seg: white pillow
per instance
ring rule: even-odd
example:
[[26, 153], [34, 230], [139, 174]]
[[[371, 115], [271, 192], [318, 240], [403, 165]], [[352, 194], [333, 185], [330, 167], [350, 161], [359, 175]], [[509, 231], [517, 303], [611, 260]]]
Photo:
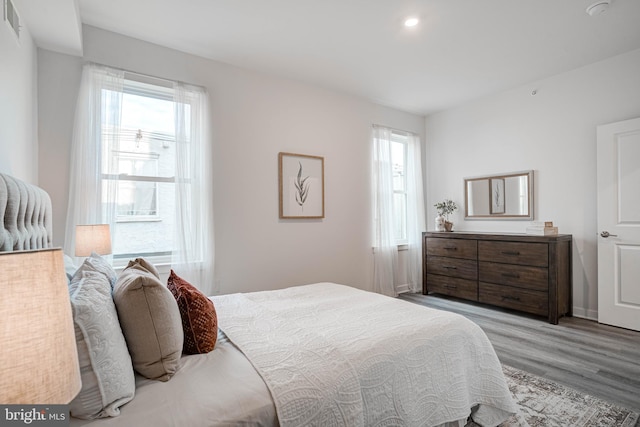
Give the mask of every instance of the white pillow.
[[100, 273], [104, 275], [107, 279], [112, 290], [117, 279], [117, 274], [111, 265], [102, 257], [96, 253], [92, 253], [91, 255], [84, 260], [83, 264], [79, 267], [74, 276], [79, 276], [85, 271], [92, 271]]
[[71, 257], [65, 254], [64, 255], [64, 263], [65, 271], [68, 281], [69, 282], [70, 282], [78, 268]]
[[82, 386], [80, 393], [70, 404], [70, 413], [73, 417], [88, 419], [119, 416], [121, 406], [133, 399], [135, 390], [135, 379], [132, 363], [118, 319], [116, 309], [111, 294], [111, 286], [105, 274], [87, 269], [75, 273], [69, 288], [72, 307], [81, 374]]

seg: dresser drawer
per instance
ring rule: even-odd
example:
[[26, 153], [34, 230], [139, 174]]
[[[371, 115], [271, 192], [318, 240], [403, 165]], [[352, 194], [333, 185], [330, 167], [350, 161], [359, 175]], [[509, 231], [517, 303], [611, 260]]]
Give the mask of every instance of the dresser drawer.
[[479, 262], [478, 277], [480, 281], [506, 285], [545, 292], [548, 292], [548, 268], [496, 263], [490, 262]]
[[423, 250], [423, 293], [439, 293], [547, 317], [549, 323], [556, 324], [561, 316], [572, 316], [572, 237], [568, 235], [538, 236], [512, 233], [424, 232], [422, 236]]
[[544, 292], [540, 292], [511, 287], [480, 282], [478, 291], [479, 295], [478, 301], [489, 304], [517, 310], [543, 316], [548, 316], [548, 294]]
[[478, 241], [478, 257], [479, 261], [487, 261], [501, 263], [527, 265], [541, 267], [548, 267], [548, 243], [534, 243], [491, 241]]
[[443, 256], [457, 258], [477, 260], [477, 240], [456, 239], [442, 238], [432, 238], [426, 237], [426, 252], [428, 256]]
[[430, 256], [427, 259], [427, 273], [462, 278], [472, 280], [478, 280], [478, 265], [477, 261], [464, 259], [446, 257]]
[[433, 292], [470, 300], [477, 301], [478, 299], [478, 290], [477, 281], [450, 277], [446, 276], [427, 274], [427, 282], [426, 284], [427, 292]]

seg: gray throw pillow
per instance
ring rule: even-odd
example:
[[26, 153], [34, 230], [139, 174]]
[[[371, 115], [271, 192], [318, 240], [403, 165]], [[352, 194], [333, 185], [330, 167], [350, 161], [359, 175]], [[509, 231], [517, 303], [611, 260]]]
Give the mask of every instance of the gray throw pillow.
[[160, 277], [159, 273], [155, 266], [150, 262], [144, 258], [137, 258], [134, 260], [130, 260], [127, 266], [127, 268], [132, 266], [144, 269], [145, 270], [152, 274], [157, 278], [159, 279]]
[[182, 352], [184, 338], [180, 314], [177, 303], [172, 294], [160, 280], [140, 262], [131, 261], [128, 266], [120, 275], [116, 283], [113, 294], [120, 322], [133, 363], [134, 369], [142, 375], [148, 378], [167, 382], [177, 371]]

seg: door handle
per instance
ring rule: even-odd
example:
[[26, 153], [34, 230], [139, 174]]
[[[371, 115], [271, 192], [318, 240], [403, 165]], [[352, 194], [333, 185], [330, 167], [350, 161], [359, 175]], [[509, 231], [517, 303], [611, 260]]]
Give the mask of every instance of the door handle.
[[602, 231], [600, 234], [600, 236], [604, 238], [613, 237], [618, 237], [617, 235], [611, 234], [607, 231]]

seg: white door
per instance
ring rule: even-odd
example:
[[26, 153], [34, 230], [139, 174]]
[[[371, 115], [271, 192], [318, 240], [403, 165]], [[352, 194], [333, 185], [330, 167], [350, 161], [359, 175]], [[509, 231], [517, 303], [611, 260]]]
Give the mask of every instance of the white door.
[[597, 127], [597, 178], [598, 200], [597, 204], [598, 240], [598, 322], [640, 331], [640, 118], [619, 122]]

